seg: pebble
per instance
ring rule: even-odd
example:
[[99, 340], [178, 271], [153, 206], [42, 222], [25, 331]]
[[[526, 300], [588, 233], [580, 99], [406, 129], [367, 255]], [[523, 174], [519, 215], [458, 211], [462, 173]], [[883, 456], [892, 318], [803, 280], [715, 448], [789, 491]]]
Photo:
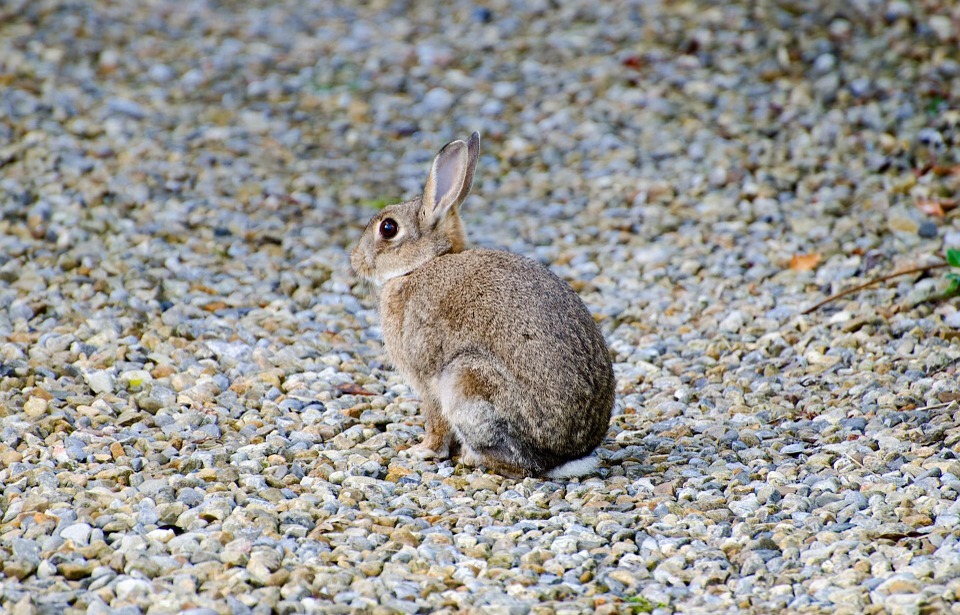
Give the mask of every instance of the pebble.
[[938, 233], [938, 227], [936, 223], [928, 220], [928, 221], [921, 222], [917, 231], [918, 235], [923, 238], [935, 238]]
[[27, 417], [33, 418], [37, 418], [43, 415], [47, 412], [48, 402], [46, 399], [38, 397], [31, 397], [24, 403], [23, 410]]
[[112, 374], [105, 370], [96, 370], [84, 374], [84, 378], [92, 391], [97, 394], [111, 393], [114, 389], [114, 378]]
[[423, 104], [428, 112], [438, 112], [448, 110], [453, 103], [454, 98], [453, 94], [446, 89], [437, 87], [428, 91], [424, 97]]
[[60, 534], [61, 538], [72, 541], [79, 546], [83, 546], [88, 544], [92, 533], [92, 527], [86, 523], [76, 523], [61, 530]]

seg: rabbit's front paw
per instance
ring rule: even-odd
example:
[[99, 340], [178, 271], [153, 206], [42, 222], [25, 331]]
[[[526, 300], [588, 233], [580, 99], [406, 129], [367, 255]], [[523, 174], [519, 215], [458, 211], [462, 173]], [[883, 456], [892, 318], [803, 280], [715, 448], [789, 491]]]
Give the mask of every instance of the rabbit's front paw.
[[422, 460], [435, 458], [442, 459], [449, 456], [449, 452], [448, 447], [441, 447], [441, 450], [437, 450], [425, 443], [421, 443], [408, 448], [404, 453], [409, 457]]

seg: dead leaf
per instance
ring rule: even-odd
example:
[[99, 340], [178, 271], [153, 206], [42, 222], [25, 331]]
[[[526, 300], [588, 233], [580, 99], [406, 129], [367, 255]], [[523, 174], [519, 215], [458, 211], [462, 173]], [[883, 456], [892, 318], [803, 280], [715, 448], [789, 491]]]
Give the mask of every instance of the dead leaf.
[[809, 254], [795, 254], [790, 261], [790, 269], [796, 271], [810, 271], [816, 268], [821, 259], [821, 255], [814, 253]]
[[347, 383], [336, 386], [337, 390], [343, 394], [362, 395], [375, 395], [375, 393], [368, 391], [355, 383]]
[[923, 212], [928, 215], [936, 217], [944, 217], [945, 213], [942, 206], [939, 201], [931, 199], [918, 199], [916, 203], [917, 207]]

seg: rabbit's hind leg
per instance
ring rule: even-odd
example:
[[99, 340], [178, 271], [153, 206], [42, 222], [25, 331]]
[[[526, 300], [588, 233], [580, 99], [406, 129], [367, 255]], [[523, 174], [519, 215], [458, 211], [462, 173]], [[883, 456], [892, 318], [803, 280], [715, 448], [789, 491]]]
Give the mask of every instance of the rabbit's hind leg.
[[482, 465], [508, 476], [538, 475], [543, 468], [531, 460], [504, 410], [497, 407], [497, 402], [510, 397], [502, 388], [514, 386], [512, 379], [496, 360], [478, 353], [462, 355], [446, 366], [437, 382], [437, 390], [442, 414], [450, 424], [463, 448], [461, 460], [465, 465], [477, 466]]

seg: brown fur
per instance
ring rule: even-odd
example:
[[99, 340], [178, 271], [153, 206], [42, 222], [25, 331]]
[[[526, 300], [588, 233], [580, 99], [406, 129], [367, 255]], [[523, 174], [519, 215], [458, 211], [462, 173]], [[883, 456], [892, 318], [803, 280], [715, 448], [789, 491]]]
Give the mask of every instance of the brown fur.
[[[465, 249], [466, 242], [457, 209], [469, 191], [478, 154], [479, 138], [475, 133], [468, 145], [459, 140], [445, 146], [435, 160], [422, 198], [390, 206], [372, 219], [350, 260], [358, 274], [382, 283], [379, 303], [385, 346], [395, 366], [422, 396], [427, 434], [419, 451], [446, 456], [455, 437], [464, 447], [464, 458], [508, 474], [541, 475], [558, 466], [589, 455], [605, 435], [614, 401], [614, 379], [607, 347], [591, 315], [570, 287], [538, 262], [504, 251]], [[388, 217], [398, 221], [402, 232], [391, 241], [379, 236], [379, 223]]]

